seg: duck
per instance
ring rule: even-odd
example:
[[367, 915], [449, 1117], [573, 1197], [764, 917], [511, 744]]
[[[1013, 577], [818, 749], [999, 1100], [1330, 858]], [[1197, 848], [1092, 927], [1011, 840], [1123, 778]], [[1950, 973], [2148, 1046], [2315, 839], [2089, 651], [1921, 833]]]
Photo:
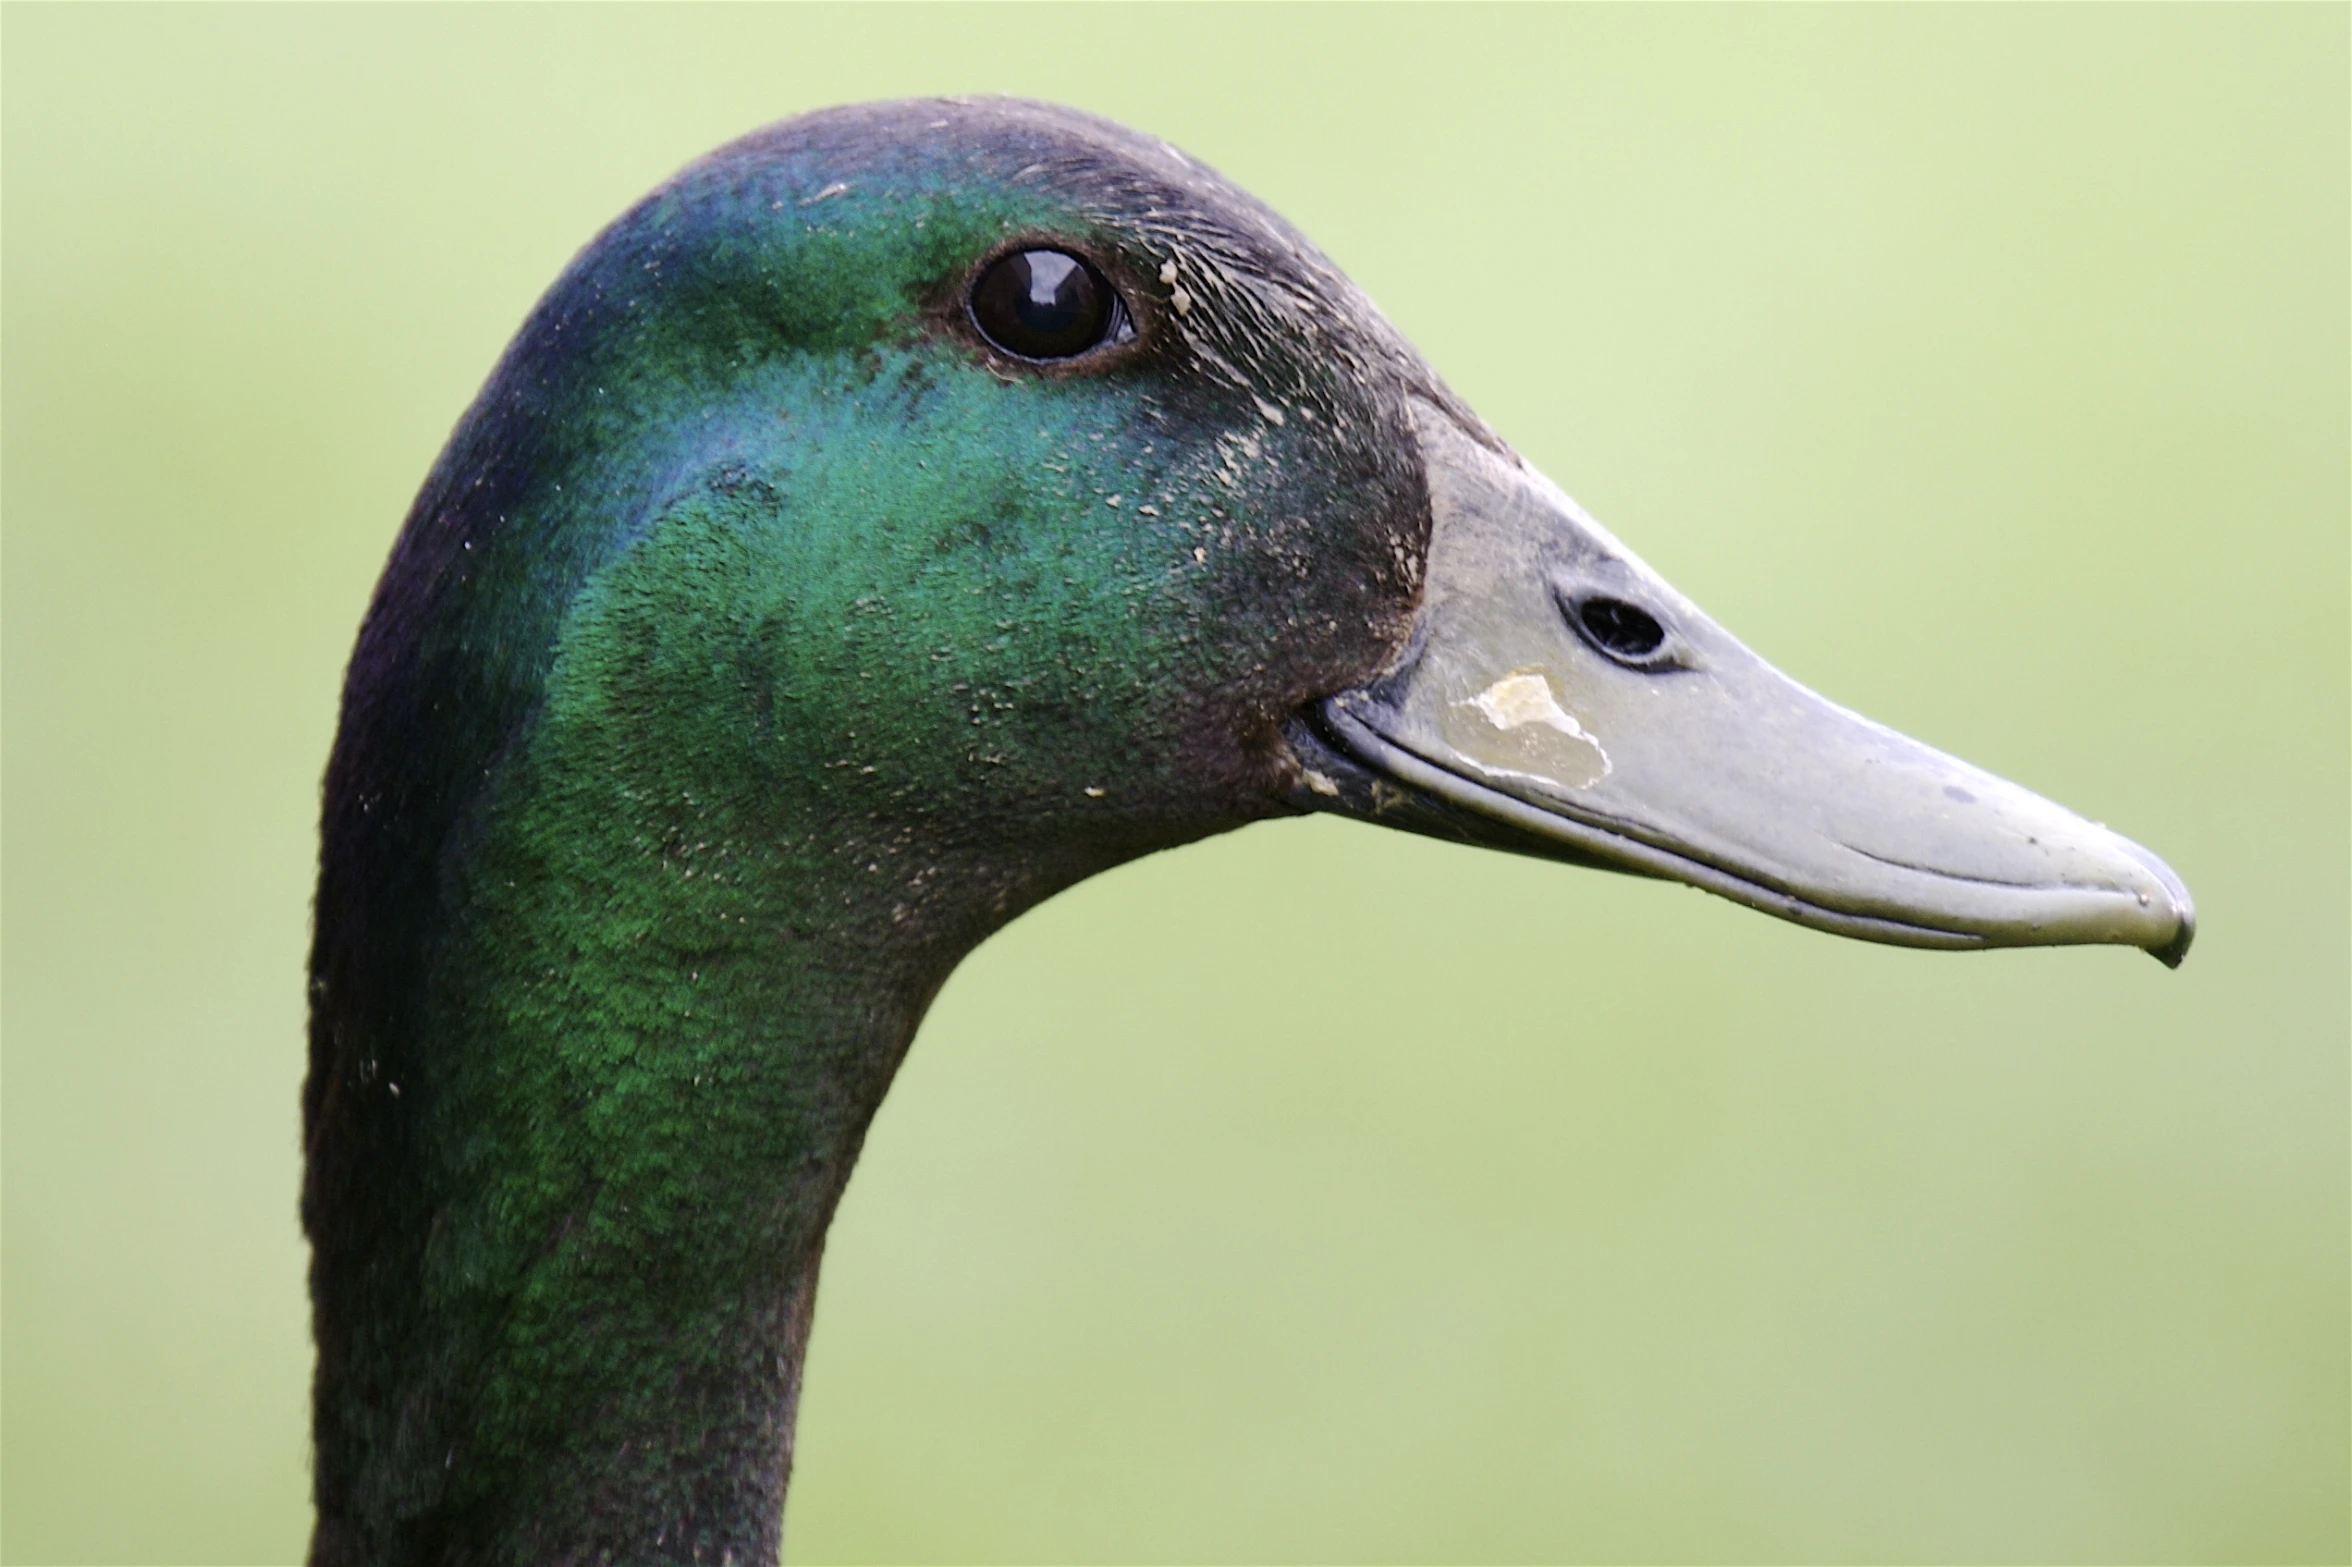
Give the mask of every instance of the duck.
[[313, 1563], [776, 1562], [823, 1240], [867, 1130], [930, 1002], [962, 957], [1019, 913], [1105, 868], [1258, 821], [1319, 812], [1525, 856], [1682, 882], [1827, 933], [1934, 949], [2115, 942], [2178, 965], [2195, 930], [2190, 895], [2162, 860], [2103, 826], [1841, 708], [1783, 676], [1715, 624], [1484, 425], [1340, 271], [1276, 213], [1165, 141], [1068, 108], [1010, 98], [945, 98], [834, 107], [761, 129], [684, 168], [589, 242], [531, 312], [422, 483], [356, 636], [325, 780], [312, 952], [303, 1199], [315, 1341]]

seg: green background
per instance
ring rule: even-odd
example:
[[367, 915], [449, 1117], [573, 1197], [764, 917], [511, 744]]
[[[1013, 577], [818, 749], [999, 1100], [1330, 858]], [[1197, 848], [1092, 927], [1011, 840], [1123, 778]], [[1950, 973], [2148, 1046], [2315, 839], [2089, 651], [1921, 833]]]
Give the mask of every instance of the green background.
[[1802, 681], [2145, 840], [2195, 889], [2204, 933], [2177, 975], [2121, 949], [1950, 957], [1840, 943], [1674, 888], [1471, 853], [1333, 821], [1272, 824], [1107, 875], [1024, 918], [964, 966], [928, 1020], [847, 1197], [824, 1276], [787, 1540], [793, 1558], [2344, 1560], [2348, 1531], [2347, 728], [2348, 13], [2344, 8], [160, 10], [17, 7], [5, 12], [5, 1537], [9, 1561], [294, 1560], [307, 1531], [296, 1095], [315, 792], [348, 641], [410, 493], [504, 340], [577, 244], [672, 167], [762, 121], [861, 96], [995, 89], [1064, 99], [1158, 132], [1222, 168], [1316, 236], [1488, 419], [1686, 592]]

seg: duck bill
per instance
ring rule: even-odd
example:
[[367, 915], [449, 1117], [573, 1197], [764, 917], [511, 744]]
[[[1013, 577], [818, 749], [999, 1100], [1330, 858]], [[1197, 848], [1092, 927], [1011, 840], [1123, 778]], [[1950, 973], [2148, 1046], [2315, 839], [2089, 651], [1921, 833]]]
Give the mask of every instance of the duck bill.
[[1803, 925], [1876, 942], [1951, 949], [2090, 943], [2134, 944], [2177, 966], [2193, 937], [2194, 911], [2183, 883], [2147, 850], [2047, 800], [1841, 708], [1782, 675], [1713, 623], [1536, 471], [1468, 436], [1448, 415], [1420, 404], [1415, 418], [1429, 480], [1433, 527], [1418, 625], [1395, 665], [1371, 683], [1317, 703], [1290, 731], [1304, 768], [1298, 803], [1474, 843], [1681, 881]]

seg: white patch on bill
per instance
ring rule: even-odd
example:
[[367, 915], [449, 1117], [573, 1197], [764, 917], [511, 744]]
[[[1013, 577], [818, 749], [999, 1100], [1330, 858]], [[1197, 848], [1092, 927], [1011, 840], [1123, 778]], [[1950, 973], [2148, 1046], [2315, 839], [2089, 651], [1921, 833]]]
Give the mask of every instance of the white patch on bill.
[[1559, 786], [1586, 789], [1607, 775], [1613, 767], [1601, 742], [1561, 705], [1545, 672], [1522, 668], [1502, 677], [1470, 699], [1452, 704], [1456, 710], [1473, 709], [1486, 723], [1483, 740], [1477, 723], [1447, 722], [1448, 738], [1465, 757], [1487, 771], [1514, 774]]

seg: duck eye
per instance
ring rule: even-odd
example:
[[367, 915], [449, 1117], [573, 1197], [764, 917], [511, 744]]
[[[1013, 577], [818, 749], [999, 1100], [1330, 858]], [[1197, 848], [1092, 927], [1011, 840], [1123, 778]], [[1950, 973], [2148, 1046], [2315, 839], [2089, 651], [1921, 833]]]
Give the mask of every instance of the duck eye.
[[971, 291], [970, 312], [975, 325], [992, 344], [1011, 355], [1030, 360], [1068, 359], [1106, 342], [1133, 337], [1133, 329], [1118, 295], [1096, 269], [1076, 256], [1056, 250], [1036, 249], [1007, 254], [988, 268]]
[[1574, 610], [1583, 631], [1603, 650], [1626, 659], [1643, 659], [1656, 652], [1665, 640], [1665, 630], [1651, 614], [1634, 605], [1612, 597], [1594, 596], [1580, 600]]

